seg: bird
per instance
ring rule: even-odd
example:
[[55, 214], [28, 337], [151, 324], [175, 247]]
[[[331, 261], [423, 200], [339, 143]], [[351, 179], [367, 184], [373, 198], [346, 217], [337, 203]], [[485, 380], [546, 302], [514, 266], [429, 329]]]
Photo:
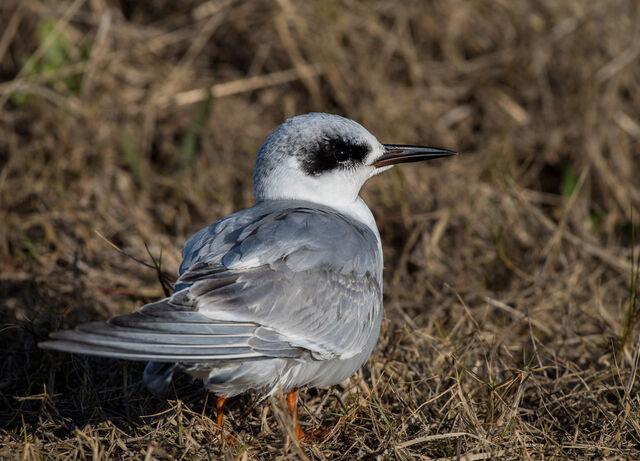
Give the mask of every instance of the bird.
[[134, 312], [52, 333], [47, 341], [39, 343], [40, 348], [89, 355], [148, 362], [143, 374], [144, 384], [156, 395], [165, 395], [175, 372], [181, 371], [202, 380], [205, 388], [216, 396], [218, 431], [222, 428], [224, 407], [226, 400], [249, 391], [268, 396], [283, 391], [295, 425], [295, 436], [302, 441], [311, 438], [300, 426], [297, 411], [299, 387], [331, 387], [347, 379], [365, 364], [377, 343], [383, 316], [383, 258], [381, 238], [372, 213], [359, 194], [366, 180], [401, 163], [424, 161], [457, 154], [451, 150], [413, 145], [382, 144], [360, 124], [342, 116], [324, 113], [310, 113], [289, 118], [270, 134], [257, 153], [252, 181], [256, 204], [224, 218], [190, 236], [182, 251], [183, 259], [172, 295], [145, 305]]

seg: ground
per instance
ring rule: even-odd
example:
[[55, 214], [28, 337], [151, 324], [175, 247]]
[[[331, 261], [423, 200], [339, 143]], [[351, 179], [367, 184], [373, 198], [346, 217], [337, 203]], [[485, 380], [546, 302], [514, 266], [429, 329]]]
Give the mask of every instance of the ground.
[[[640, 459], [638, 244], [640, 229], [640, 9], [638, 1], [445, 2], [227, 1], [4, 0], [0, 11], [0, 458], [237, 459]], [[268, 134], [287, 117], [311, 111], [334, 112], [358, 120], [383, 142], [432, 145], [458, 150], [458, 158], [401, 166], [368, 182], [362, 193], [378, 220], [385, 256], [385, 318], [378, 345], [366, 366], [347, 382], [329, 389], [303, 389], [301, 416], [308, 428], [328, 431], [319, 443], [301, 444], [291, 440], [291, 425], [282, 397], [264, 400], [250, 394], [230, 401], [224, 430], [236, 434], [237, 444], [220, 446], [215, 434], [214, 399], [186, 376], [179, 376], [166, 400], [154, 397], [142, 386], [142, 364], [40, 351], [35, 345], [52, 331], [130, 311], [161, 296], [176, 278], [182, 245], [192, 232], [252, 203], [251, 182], [254, 155]]]

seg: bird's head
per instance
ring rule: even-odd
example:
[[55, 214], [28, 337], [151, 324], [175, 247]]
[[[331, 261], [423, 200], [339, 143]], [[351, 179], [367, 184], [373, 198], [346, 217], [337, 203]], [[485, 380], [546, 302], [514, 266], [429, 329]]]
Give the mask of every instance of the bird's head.
[[428, 147], [382, 144], [362, 126], [354, 121], [340, 116], [323, 113], [310, 113], [288, 119], [269, 136], [257, 155], [254, 176], [254, 192], [258, 200], [281, 199], [292, 199], [305, 200], [327, 205], [347, 205], [355, 201], [363, 184], [371, 177], [399, 163], [420, 161], [456, 154], [448, 150]]

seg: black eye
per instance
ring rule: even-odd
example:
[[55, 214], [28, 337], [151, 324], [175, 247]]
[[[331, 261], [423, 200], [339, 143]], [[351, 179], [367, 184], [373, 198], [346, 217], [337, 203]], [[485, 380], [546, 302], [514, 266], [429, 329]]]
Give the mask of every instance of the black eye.
[[300, 157], [301, 167], [309, 176], [316, 176], [322, 173], [336, 169], [355, 168], [360, 162], [361, 164], [369, 151], [369, 146], [366, 144], [340, 138], [328, 139], [325, 138], [311, 149], [304, 151]]
[[334, 154], [336, 158], [339, 162], [343, 162], [348, 160], [350, 156], [349, 150], [348, 149], [343, 147], [338, 147], [334, 152]]

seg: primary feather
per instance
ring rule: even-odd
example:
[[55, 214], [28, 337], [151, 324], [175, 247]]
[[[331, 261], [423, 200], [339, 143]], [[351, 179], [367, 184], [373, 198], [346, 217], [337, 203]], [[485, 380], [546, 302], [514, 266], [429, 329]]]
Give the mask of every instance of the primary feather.
[[[377, 236], [363, 223], [315, 203], [296, 201], [264, 201], [253, 207], [230, 216], [198, 232], [186, 244], [176, 291], [172, 296], [145, 306], [133, 313], [116, 317], [106, 322], [93, 322], [69, 331], [54, 333], [51, 341], [40, 344], [45, 348], [109, 357], [156, 362], [147, 368], [146, 381], [169, 384], [161, 375], [178, 368], [204, 378], [211, 390], [225, 396], [230, 380], [257, 375], [257, 379], [235, 386], [234, 394], [252, 387], [272, 392], [280, 385], [286, 388], [321, 381], [326, 386], [341, 381], [354, 372], [368, 357], [378, 335], [382, 312], [380, 279], [382, 263], [378, 249]], [[304, 369], [309, 363], [313, 369], [318, 361], [335, 362], [335, 366], [324, 366], [322, 376], [313, 376]], [[266, 369], [287, 382], [271, 378], [266, 383], [258, 377], [268, 375]], [[178, 367], [161, 367], [158, 362], [178, 363]], [[235, 375], [228, 378], [230, 363], [235, 368]]]

